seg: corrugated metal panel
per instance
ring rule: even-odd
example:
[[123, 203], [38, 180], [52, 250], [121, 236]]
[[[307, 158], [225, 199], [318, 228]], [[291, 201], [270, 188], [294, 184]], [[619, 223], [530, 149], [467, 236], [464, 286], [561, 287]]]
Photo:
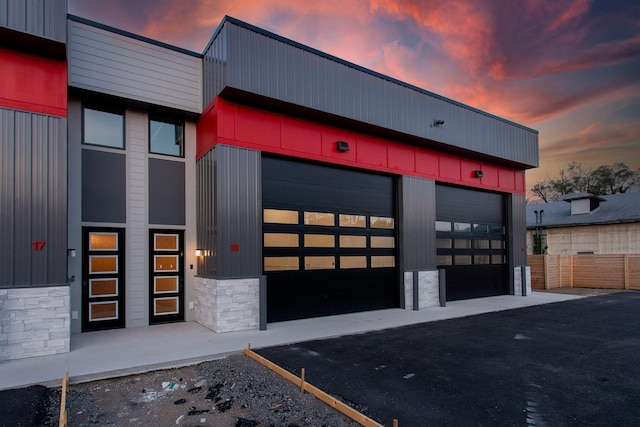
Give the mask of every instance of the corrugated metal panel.
[[[64, 285], [66, 281], [66, 250], [67, 208], [66, 185], [66, 119], [4, 109], [0, 109], [0, 120], [2, 135], [0, 143], [1, 163], [0, 175], [2, 182], [0, 188], [2, 201], [0, 223], [0, 253], [0, 287], [22, 287], [52, 285]], [[34, 247], [33, 242], [43, 242]]]
[[211, 150], [197, 160], [196, 167], [197, 180], [196, 184], [197, 202], [196, 210], [197, 232], [197, 248], [205, 252], [198, 261], [197, 275], [202, 277], [213, 278], [217, 277], [216, 250], [217, 250], [216, 241], [215, 216], [214, 204], [215, 198], [215, 150]]
[[[215, 149], [215, 224], [217, 244], [217, 278], [259, 277], [262, 273], [262, 227], [261, 164], [260, 151], [217, 145]], [[237, 251], [232, 250], [232, 245], [237, 245]]]
[[4, 27], [23, 32], [33, 35], [50, 39], [60, 42], [65, 43], [66, 39], [66, 0], [0, 0], [0, 27]]
[[68, 208], [67, 199], [67, 118], [48, 117], [48, 150], [49, 154], [48, 175], [47, 206], [48, 238], [50, 242], [50, 249], [47, 253], [48, 257], [47, 262], [48, 267], [47, 284], [67, 283], [67, 227], [68, 221], [67, 212]]
[[15, 114], [14, 110], [0, 109], [0, 230], [0, 286], [8, 286], [13, 285], [13, 274], [15, 261], [14, 246], [14, 232], [15, 198]]
[[224, 88], [226, 77], [227, 52], [226, 37], [226, 28], [223, 27], [212, 42], [205, 54], [203, 60], [203, 74], [209, 77], [203, 81], [203, 110]]
[[[197, 247], [205, 250], [205, 255], [198, 261], [198, 276], [212, 278], [228, 278], [259, 277], [262, 272], [262, 232], [261, 161], [260, 152], [220, 145], [197, 160]], [[238, 251], [232, 251], [232, 244], [237, 245]]]
[[[220, 45], [226, 45], [225, 56], [226, 73], [223, 83], [214, 68], [206, 69], [205, 80], [216, 80], [204, 100], [206, 106], [227, 87], [305, 107], [448, 145], [517, 163], [527, 167], [538, 165], [538, 133], [533, 130], [346, 62], [285, 39], [231, 18], [226, 18], [224, 25], [205, 52], [205, 56], [215, 56], [214, 50], [221, 51]], [[445, 120], [445, 125], [437, 127], [433, 126], [434, 119]]]
[[147, 42], [83, 23], [70, 20], [68, 51], [69, 86], [85, 89], [190, 112], [200, 113], [202, 109], [202, 67], [201, 58]]
[[399, 239], [401, 247], [401, 260], [404, 271], [436, 270], [435, 222], [436, 218], [435, 181], [407, 176], [401, 176], [400, 181], [399, 214], [401, 219], [400, 234]]
[[510, 194], [508, 197], [508, 224], [509, 246], [509, 257], [512, 261], [514, 266], [521, 266], [527, 264], [526, 244], [526, 199], [524, 194]]

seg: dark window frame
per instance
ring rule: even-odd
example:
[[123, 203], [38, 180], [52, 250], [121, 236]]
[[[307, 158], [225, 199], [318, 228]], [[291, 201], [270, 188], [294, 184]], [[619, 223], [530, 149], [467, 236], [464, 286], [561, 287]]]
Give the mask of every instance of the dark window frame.
[[[82, 106], [81, 132], [82, 136], [82, 144], [88, 146], [109, 148], [119, 150], [126, 150], [126, 113], [125, 108], [111, 105], [100, 105], [92, 103], [83, 103]], [[86, 141], [86, 110], [88, 109], [106, 113], [115, 114], [122, 117], [122, 146], [106, 145]]]
[[[175, 158], [185, 158], [185, 120], [174, 119], [168, 118], [161, 115], [149, 114], [148, 121], [148, 150], [149, 154], [160, 155], [167, 156]], [[181, 130], [179, 154], [178, 155], [164, 152], [157, 151], [153, 151], [152, 144], [152, 129], [151, 129], [153, 121], [157, 122], [179, 126]]]

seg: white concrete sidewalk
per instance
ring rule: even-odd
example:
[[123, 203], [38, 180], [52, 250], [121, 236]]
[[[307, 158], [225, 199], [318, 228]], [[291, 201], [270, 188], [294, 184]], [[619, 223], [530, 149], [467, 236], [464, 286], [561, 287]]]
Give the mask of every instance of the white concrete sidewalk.
[[48, 386], [59, 385], [64, 374], [69, 371], [71, 382], [75, 383], [197, 363], [223, 357], [229, 354], [241, 352], [250, 343], [252, 348], [258, 348], [360, 333], [446, 319], [576, 299], [581, 296], [538, 292], [526, 297], [502, 296], [452, 302], [448, 302], [446, 307], [434, 307], [417, 311], [398, 309], [391, 309], [268, 324], [267, 331], [247, 331], [218, 334], [194, 322], [188, 322], [95, 332], [73, 335], [71, 339], [71, 352], [64, 354], [0, 362], [0, 390], [39, 384]]

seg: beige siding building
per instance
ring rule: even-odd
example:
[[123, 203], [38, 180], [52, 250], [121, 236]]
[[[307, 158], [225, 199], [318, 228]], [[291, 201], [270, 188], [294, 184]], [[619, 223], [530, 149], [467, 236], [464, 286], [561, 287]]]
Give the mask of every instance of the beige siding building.
[[589, 194], [580, 194], [570, 195], [561, 201], [527, 206], [527, 254], [534, 254], [534, 235], [539, 232], [543, 237], [542, 247], [547, 249], [545, 253], [554, 255], [585, 254], [640, 254], [640, 192], [595, 197]]

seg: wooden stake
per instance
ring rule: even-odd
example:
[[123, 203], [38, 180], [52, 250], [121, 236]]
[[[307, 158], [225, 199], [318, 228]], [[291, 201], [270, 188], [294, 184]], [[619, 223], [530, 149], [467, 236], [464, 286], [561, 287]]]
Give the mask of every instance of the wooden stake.
[[301, 380], [300, 385], [301, 391], [304, 395], [305, 389], [305, 368], [301, 368]]
[[67, 372], [62, 380], [61, 395], [60, 411], [59, 422], [59, 427], [66, 427], [67, 425], [66, 397], [67, 392], [69, 389], [69, 373]]
[[252, 351], [248, 346], [244, 353], [245, 355], [272, 370], [294, 384], [301, 386], [303, 392], [308, 392], [327, 404], [363, 426], [368, 427], [383, 427], [383, 425], [373, 420], [323, 391], [312, 385], [304, 380], [304, 367], [302, 371], [303, 378], [300, 378], [280, 367], [274, 363]]

